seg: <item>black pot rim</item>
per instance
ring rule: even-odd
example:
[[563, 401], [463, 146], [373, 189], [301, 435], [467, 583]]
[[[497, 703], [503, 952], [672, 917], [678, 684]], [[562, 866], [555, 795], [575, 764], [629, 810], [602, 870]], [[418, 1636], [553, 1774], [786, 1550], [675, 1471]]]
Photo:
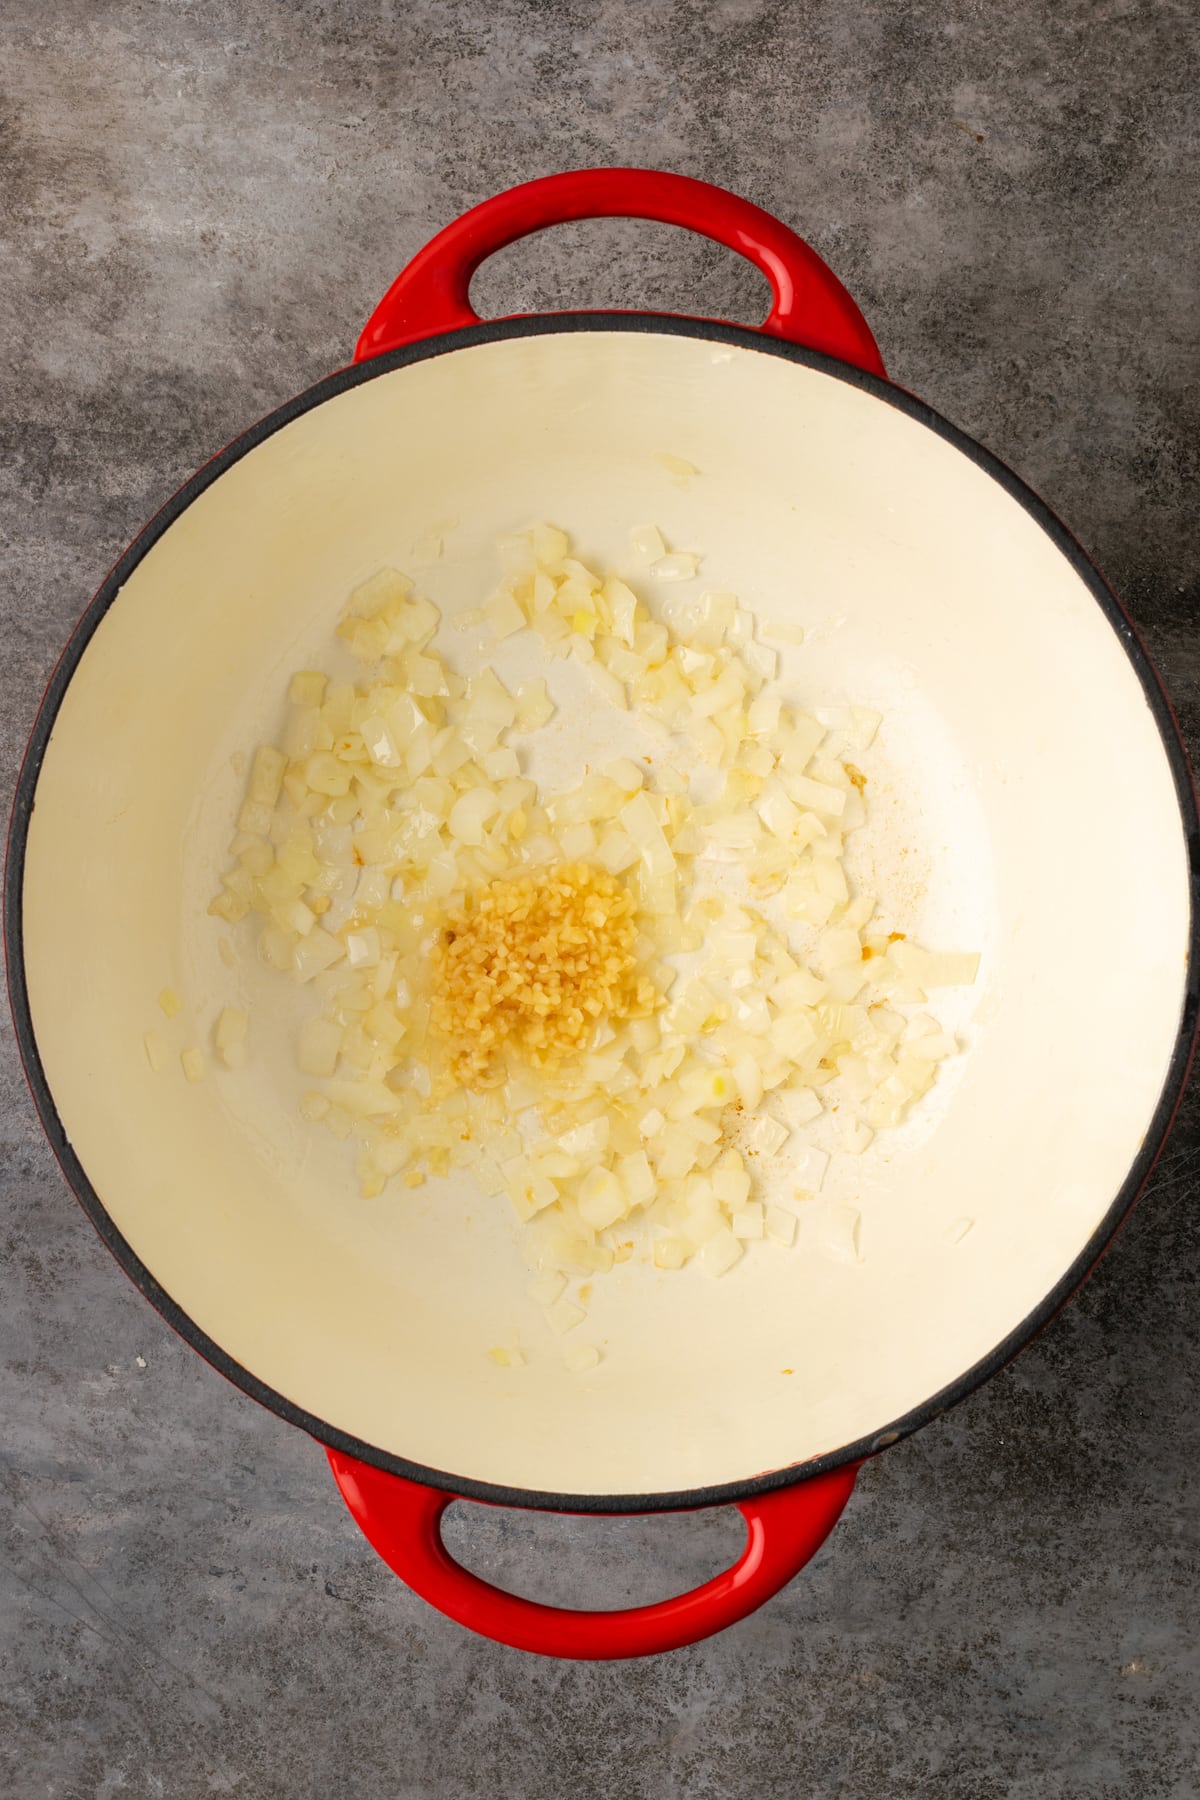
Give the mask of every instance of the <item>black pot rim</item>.
[[[922, 402], [886, 380], [825, 355], [748, 328], [671, 315], [583, 312], [496, 320], [430, 338], [337, 371], [258, 421], [199, 469], [154, 516], [109, 572], [68, 641], [42, 698], [20, 770], [10, 821], [4, 885], [4, 936], [9, 992], [19, 1052], [40, 1119], [66, 1178], [93, 1225], [122, 1268], [173, 1329], [223, 1375], [255, 1400], [321, 1443], [389, 1472], [466, 1498], [523, 1508], [598, 1514], [642, 1513], [703, 1508], [774, 1490], [873, 1455], [932, 1421], [984, 1383], [1042, 1330], [1099, 1261], [1128, 1215], [1165, 1142], [1186, 1083], [1200, 1010], [1200, 819], [1186, 749], [1166, 691], [1130, 619], [1089, 558], [1049, 507], [1001, 461]], [[992, 1350], [942, 1390], [874, 1435], [800, 1463], [711, 1487], [650, 1494], [603, 1495], [560, 1493], [508, 1487], [429, 1468], [366, 1443], [305, 1411], [235, 1361], [191, 1319], [154, 1278], [112, 1221], [68, 1140], [40, 1059], [29, 1001], [24, 959], [23, 883], [29, 824], [46, 747], [68, 686], [101, 619], [143, 557], [200, 494], [247, 453], [307, 411], [360, 384], [414, 363], [494, 341], [572, 332], [668, 334], [726, 344], [811, 367], [872, 395], [931, 430], [992, 478], [1040, 526], [1086, 585], [1139, 677], [1171, 767], [1189, 859], [1191, 904], [1188, 969], [1179, 1032], [1156, 1107], [1140, 1149], [1089, 1242], [1042, 1301]]]

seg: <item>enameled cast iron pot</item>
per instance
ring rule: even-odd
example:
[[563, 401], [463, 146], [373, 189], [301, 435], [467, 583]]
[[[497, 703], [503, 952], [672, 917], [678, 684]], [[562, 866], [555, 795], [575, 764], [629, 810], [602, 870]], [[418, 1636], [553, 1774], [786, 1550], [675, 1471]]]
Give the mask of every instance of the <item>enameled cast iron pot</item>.
[[[592, 170], [532, 182], [474, 209], [435, 238], [398, 278], [362, 334], [355, 362], [282, 407], [214, 457], [155, 517], [101, 585], [50, 681], [19, 781], [6, 874], [8, 975], [21, 1051], [44, 1127], [90, 1219], [143, 1294], [219, 1371], [325, 1445], [342, 1494], [372, 1544], [411, 1586], [464, 1625], [524, 1649], [575, 1657], [627, 1656], [676, 1648], [742, 1618], [790, 1578], [822, 1542], [849, 1497], [858, 1466], [972, 1391], [1042, 1327], [1105, 1250], [1146, 1178], [1180, 1099], [1197, 1010], [1192, 877], [1197, 812], [1180, 738], [1159, 682], [1122, 609], [1057, 518], [997, 460], [887, 379], [872, 335], [847, 292], [798, 236], [752, 205], [698, 181], [633, 170]], [[302, 1124], [276, 978], [250, 963], [231, 975], [206, 912], [240, 793], [231, 753], [277, 730], [287, 673], [327, 654], [332, 622], [348, 589], [445, 519], [447, 552], [420, 580], [447, 613], [478, 603], [496, 533], [544, 516], [565, 525], [585, 552], [622, 564], [630, 525], [654, 519], [673, 543], [705, 550], [704, 580], [806, 630], [783, 675], [811, 703], [849, 698], [882, 711], [859, 874], [933, 947], [982, 951], [979, 983], [947, 1015], [965, 1045], [913, 1119], [857, 1157], [835, 1156], [822, 1197], [804, 1208], [798, 1249], [752, 1256], [720, 1283], [628, 1262], [597, 1284], [591, 1320], [610, 1352], [585, 1381], [549, 1352], [502, 1370], [485, 1353], [517, 1320], [527, 1275], [515, 1219], [460, 1178], [368, 1204], [358, 1199], [345, 1147]], [[748, 1530], [737, 1566], [693, 1593], [634, 1611], [571, 1614], [500, 1593], [450, 1560], [438, 1536], [441, 1513], [455, 1496], [511, 1506], [612, 1514], [737, 1504]], [[656, 314], [577, 313], [479, 322], [468, 301], [470, 275], [492, 251], [557, 222], [612, 214], [683, 224], [742, 253], [768, 277], [775, 299], [761, 330]], [[193, 1085], [148, 1068], [142, 1041], [167, 982], [186, 995], [185, 1034], [202, 1042], [220, 1005], [251, 1006], [256, 1052], [245, 1076]], [[568, 684], [549, 753], [560, 774], [606, 747], [596, 711]], [[859, 1211], [858, 1257], [829, 1253], [835, 1205]], [[682, 487], [654, 459], [663, 451], [688, 458], [702, 474]]]

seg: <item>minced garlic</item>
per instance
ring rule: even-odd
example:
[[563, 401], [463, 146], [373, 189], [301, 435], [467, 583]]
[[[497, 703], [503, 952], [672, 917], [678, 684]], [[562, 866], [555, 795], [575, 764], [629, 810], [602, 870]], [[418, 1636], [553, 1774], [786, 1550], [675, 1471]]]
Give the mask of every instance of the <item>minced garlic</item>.
[[636, 977], [634, 899], [611, 874], [583, 862], [509, 879], [497, 878], [479, 888], [463, 908], [448, 916], [435, 952], [431, 1023], [446, 1042], [453, 1076], [467, 1086], [484, 1082], [500, 1050], [514, 1048], [537, 1067], [550, 1067], [587, 1045], [599, 1019], [616, 1022], [652, 1008], [657, 998], [652, 983]]

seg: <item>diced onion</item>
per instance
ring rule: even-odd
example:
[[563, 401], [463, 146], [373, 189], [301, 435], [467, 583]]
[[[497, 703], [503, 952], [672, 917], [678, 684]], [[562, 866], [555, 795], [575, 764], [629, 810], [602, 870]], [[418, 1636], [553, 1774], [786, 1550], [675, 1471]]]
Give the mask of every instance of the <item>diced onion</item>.
[[699, 1252], [697, 1261], [704, 1272], [712, 1276], [720, 1276], [733, 1267], [743, 1256], [743, 1246], [732, 1229], [722, 1227], [707, 1240]]
[[[532, 624], [531, 646], [585, 668], [594, 696], [652, 730], [663, 754], [621, 756], [558, 792], [524, 774], [513, 738], [549, 727], [556, 709], [543, 677], [510, 691], [492, 666], [464, 677], [436, 648], [439, 611], [398, 570], [379, 570], [351, 594], [337, 632], [361, 670], [355, 682], [302, 670], [291, 678], [281, 742], [256, 748], [213, 915], [232, 926], [252, 918], [261, 962], [307, 987], [313, 1009], [297, 1033], [302, 1117], [352, 1144], [363, 1194], [467, 1170], [485, 1195], [511, 1206], [540, 1267], [528, 1290], [554, 1332], [570, 1334], [585, 1316], [590, 1278], [638, 1256], [669, 1272], [691, 1263], [718, 1277], [760, 1240], [791, 1244], [797, 1218], [758, 1187], [819, 1195], [832, 1149], [857, 1155], [919, 1102], [958, 1043], [931, 1012], [908, 1016], [931, 989], [975, 981], [977, 956], [932, 953], [876, 923], [877, 901], [850, 888], [845, 845], [866, 816], [863, 772], [843, 757], [866, 755], [881, 720], [872, 709], [840, 703], [819, 718], [781, 703], [776, 656], [732, 591], [682, 593], [653, 618], [634, 580], [587, 566], [559, 527], [540, 523], [501, 540], [502, 581], [482, 606], [459, 614], [503, 639]], [[452, 941], [473, 995], [471, 1070], [449, 1063], [443, 976]], [[633, 561], [656, 581], [683, 586], [699, 573], [699, 553], [670, 549], [656, 526], [631, 533]], [[858, 1260], [858, 1212], [816, 1201], [813, 1241], [830, 1256]], [[229, 1070], [246, 1063], [250, 1021], [242, 1008], [224, 1007], [213, 1030], [217, 1058]], [[567, 937], [537, 924], [536, 895], [558, 891], [590, 896]], [[497, 1035], [501, 1005], [524, 1005], [532, 1022], [519, 1040]], [[573, 1341], [563, 1359], [577, 1373], [597, 1366], [597, 1348]], [[505, 1341], [486, 1352], [497, 1367], [520, 1367], [523, 1352]], [[571, 740], [571, 714], [546, 740], [552, 765]], [[204, 1052], [192, 1047], [180, 1059], [188, 1080], [204, 1078]], [[499, 936], [477, 925], [517, 892]], [[144, 1040], [152, 1069], [170, 1060], [161, 1032]], [[168, 988], [159, 1003], [170, 1018], [184, 1003]], [[766, 634], [799, 643], [798, 626]]]
[[822, 1186], [830, 1159], [829, 1154], [818, 1147], [810, 1144], [803, 1147], [797, 1154], [792, 1164], [791, 1173], [798, 1186], [806, 1192], [817, 1193]]
[[764, 1228], [766, 1237], [787, 1248], [794, 1242], [797, 1222], [795, 1216], [782, 1206], [775, 1204], [768, 1204], [765, 1209]]
[[216, 1047], [226, 1067], [234, 1070], [246, 1065], [249, 1016], [244, 1010], [226, 1006], [217, 1019], [214, 1035]]
[[326, 675], [318, 672], [302, 671], [293, 675], [289, 684], [288, 698], [293, 706], [308, 708], [319, 708], [324, 700], [327, 683]]
[[544, 1308], [548, 1308], [560, 1298], [566, 1286], [566, 1277], [559, 1270], [547, 1269], [541, 1271], [529, 1284], [526, 1291], [533, 1300]]
[[653, 1248], [653, 1259], [655, 1266], [661, 1269], [678, 1269], [684, 1266], [691, 1253], [691, 1247], [686, 1239], [673, 1235], [659, 1238], [655, 1242]]
[[309, 981], [345, 956], [345, 944], [330, 933], [318, 927], [312, 931], [296, 944], [292, 953], [292, 961], [298, 980]]
[[447, 822], [451, 837], [463, 844], [476, 846], [482, 843], [484, 832], [501, 811], [499, 799], [492, 789], [482, 786], [469, 790], [456, 801], [450, 810]]
[[524, 628], [527, 622], [523, 609], [510, 591], [501, 589], [486, 602], [483, 608], [484, 615], [497, 639], [503, 639]]
[[759, 1239], [764, 1236], [764, 1209], [762, 1204], [752, 1202], [740, 1209], [734, 1216], [732, 1222], [732, 1230], [734, 1237], [745, 1241]]
[[808, 776], [788, 776], [787, 787], [793, 801], [817, 813], [837, 817], [843, 812], [846, 802], [846, 791], [809, 778]]
[[819, 1236], [822, 1247], [835, 1260], [851, 1263], [862, 1261], [860, 1249], [860, 1215], [857, 1209], [839, 1204], [829, 1208], [822, 1222]]
[[614, 1173], [602, 1168], [592, 1168], [583, 1179], [579, 1190], [578, 1205], [581, 1218], [597, 1229], [604, 1229], [623, 1217], [628, 1208], [628, 1201], [625, 1191]]
[[699, 558], [696, 554], [687, 552], [675, 552], [661, 557], [652, 564], [651, 572], [658, 580], [674, 582], [694, 579], [698, 570]]
[[750, 1178], [744, 1169], [732, 1168], [722, 1168], [715, 1171], [712, 1177], [713, 1191], [722, 1202], [735, 1211], [745, 1206], [748, 1202], [750, 1190]]
[[585, 1310], [565, 1296], [546, 1309], [546, 1318], [552, 1329], [559, 1334], [564, 1334], [572, 1330], [582, 1322], [586, 1315]]
[[662, 559], [666, 552], [666, 546], [661, 534], [655, 526], [635, 527], [630, 534], [631, 548], [636, 559], [643, 563], [652, 564]]

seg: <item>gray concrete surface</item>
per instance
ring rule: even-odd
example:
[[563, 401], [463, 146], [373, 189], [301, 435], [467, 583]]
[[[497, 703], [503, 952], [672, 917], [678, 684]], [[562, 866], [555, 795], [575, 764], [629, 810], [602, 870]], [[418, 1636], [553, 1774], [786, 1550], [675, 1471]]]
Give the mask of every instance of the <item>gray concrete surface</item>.
[[[1019, 0], [989, 8], [967, 0], [713, 0], [713, 4], [499, 0], [10, 1], [0, 8], [3, 635], [0, 756], [10, 780], [43, 682], [75, 617], [113, 557], [183, 476], [246, 422], [345, 360], [374, 299], [436, 226], [510, 181], [582, 163], [643, 162], [729, 183], [806, 231], [863, 302], [894, 374], [1022, 470], [1070, 522], [1124, 596], [1166, 676], [1193, 747], [1200, 743], [1200, 642], [1197, 638], [1196, 26], [1187, 0]], [[474, 1641], [402, 1590], [356, 1536], [312, 1445], [229, 1388], [168, 1332], [109, 1260], [67, 1192], [38, 1131], [7, 1035], [0, 1064], [0, 1532], [0, 1792], [17, 1800], [238, 1795], [244, 1800], [857, 1800], [1166, 1800], [1200, 1796], [1200, 1110], [1194, 1094], [1142, 1207], [1088, 1290], [1011, 1370], [941, 1423], [871, 1466], [845, 1521], [810, 1571], [755, 1618], [716, 1642], [637, 1666], [555, 1666]], [[470, 1510], [454, 1527], [461, 1552], [498, 1579], [565, 1602], [648, 1598], [715, 1570], [738, 1537], [729, 1518], [589, 1524]], [[578, 303], [643, 304], [754, 318], [759, 281], [729, 255], [652, 226], [567, 229], [497, 258], [476, 289], [492, 311]]]

